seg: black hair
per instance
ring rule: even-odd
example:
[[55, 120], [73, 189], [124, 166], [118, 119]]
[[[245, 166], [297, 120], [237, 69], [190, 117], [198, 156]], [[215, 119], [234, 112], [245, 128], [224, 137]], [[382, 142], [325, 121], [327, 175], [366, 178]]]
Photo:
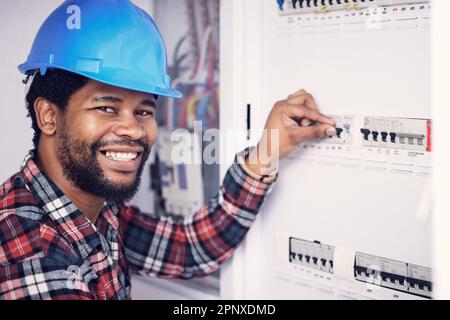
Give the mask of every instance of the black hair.
[[[41, 134], [41, 131], [37, 123], [36, 116], [34, 108], [34, 104], [37, 98], [41, 97], [56, 105], [60, 110], [64, 112], [72, 95], [88, 83], [89, 79], [83, 76], [63, 70], [57, 69], [48, 69], [44, 76], [37, 72], [26, 96], [26, 102], [28, 114], [32, 121], [32, 128], [34, 131], [33, 144], [37, 150]], [[24, 84], [31, 80], [29, 75], [24, 81]]]

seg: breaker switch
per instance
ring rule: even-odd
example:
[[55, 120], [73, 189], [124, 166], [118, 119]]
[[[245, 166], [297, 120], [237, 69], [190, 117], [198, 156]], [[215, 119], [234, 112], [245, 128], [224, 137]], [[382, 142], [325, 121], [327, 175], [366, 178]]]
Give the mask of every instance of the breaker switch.
[[387, 142], [387, 138], [388, 134], [387, 132], [381, 132], [382, 141], [385, 142]]
[[396, 133], [390, 133], [391, 143], [396, 143], [396, 139], [397, 135]]
[[378, 139], [379, 133], [377, 131], [373, 131], [372, 134], [373, 139], [374, 141], [378, 141]]
[[341, 133], [342, 135], [343, 129], [341, 128], [336, 128], [336, 134], [338, 138], [341, 138]]
[[362, 129], [360, 130], [363, 135], [364, 135], [364, 139], [367, 141], [368, 141], [370, 133], [370, 130], [366, 129]]
[[418, 138], [418, 145], [423, 146], [423, 142], [425, 138], [425, 137], [422, 136], [421, 138]]

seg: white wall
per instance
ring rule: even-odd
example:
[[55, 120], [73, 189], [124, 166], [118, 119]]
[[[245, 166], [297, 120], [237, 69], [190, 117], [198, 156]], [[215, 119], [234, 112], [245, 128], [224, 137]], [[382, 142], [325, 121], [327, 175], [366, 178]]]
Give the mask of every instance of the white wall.
[[26, 153], [32, 147], [31, 138], [32, 140], [31, 120], [27, 118], [24, 100], [24, 85], [20, 82], [24, 77], [17, 69], [17, 65], [25, 61], [37, 30], [48, 14], [62, 2], [58, 0], [32, 1], [26, 0], [1, 0], [0, 5], [0, 41], [1, 45], [0, 56], [0, 147], [2, 157], [0, 168], [0, 181], [2, 182], [19, 170], [22, 161]]

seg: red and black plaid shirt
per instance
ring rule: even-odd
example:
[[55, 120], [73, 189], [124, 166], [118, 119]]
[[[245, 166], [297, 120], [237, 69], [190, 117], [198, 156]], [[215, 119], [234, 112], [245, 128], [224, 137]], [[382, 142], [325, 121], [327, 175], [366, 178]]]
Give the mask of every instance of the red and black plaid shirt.
[[227, 260], [245, 236], [271, 187], [271, 183], [264, 183], [249, 176], [236, 161], [228, 171], [218, 194], [194, 215], [178, 220], [168, 217], [158, 217], [141, 213], [138, 208], [127, 206], [122, 203], [105, 203], [96, 223], [91, 223], [48, 177], [38, 167], [33, 159], [35, 153], [31, 152], [25, 160], [22, 170], [0, 186], [0, 299], [130, 299], [130, 275], [132, 271], [154, 276], [172, 278], [189, 278], [210, 273], [218, 269], [220, 264]]

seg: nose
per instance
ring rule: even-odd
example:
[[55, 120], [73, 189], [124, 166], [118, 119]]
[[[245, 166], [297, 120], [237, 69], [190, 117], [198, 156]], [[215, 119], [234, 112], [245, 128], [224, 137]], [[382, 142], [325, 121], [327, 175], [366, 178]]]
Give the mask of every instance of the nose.
[[113, 129], [114, 134], [120, 137], [126, 138], [133, 141], [142, 139], [145, 135], [145, 131], [141, 122], [137, 118], [134, 114], [127, 114], [122, 115], [115, 125]]

